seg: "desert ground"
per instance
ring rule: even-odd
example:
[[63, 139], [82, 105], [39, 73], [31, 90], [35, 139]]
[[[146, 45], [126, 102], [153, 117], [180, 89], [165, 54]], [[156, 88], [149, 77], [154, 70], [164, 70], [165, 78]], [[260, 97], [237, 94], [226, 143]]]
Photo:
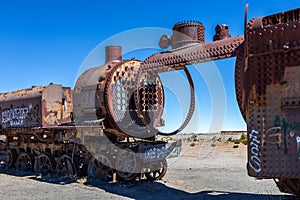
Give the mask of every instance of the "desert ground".
[[183, 140], [182, 149], [180, 157], [168, 159], [168, 171], [166, 175], [162, 180], [154, 182], [140, 181], [142, 182], [122, 182], [112, 183], [96, 180], [92, 181], [82, 178], [76, 181], [72, 180], [59, 180], [49, 177], [45, 178], [35, 175], [26, 173], [18, 172], [13, 169], [0, 169], [0, 199], [12, 199], [16, 200], [21, 199], [218, 199], [289, 199], [296, 199], [295, 197], [280, 192], [276, 186], [273, 180], [257, 180], [253, 177], [249, 177], [246, 170], [247, 146], [241, 143], [237, 144], [228, 141], [229, 138], [239, 138], [241, 135], [203, 135], [199, 136], [187, 135], [178, 135], [176, 139], [180, 138]]

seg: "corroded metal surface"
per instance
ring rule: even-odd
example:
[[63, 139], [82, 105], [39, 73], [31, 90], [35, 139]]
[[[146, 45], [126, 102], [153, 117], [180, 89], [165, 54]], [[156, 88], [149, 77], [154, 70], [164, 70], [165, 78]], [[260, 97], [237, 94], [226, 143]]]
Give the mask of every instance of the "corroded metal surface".
[[174, 49], [161, 53], [150, 56], [148, 60], [147, 58], [144, 63], [142, 68], [155, 68], [159, 70], [166, 71], [171, 69], [169, 68], [176, 69], [183, 69], [183, 66], [193, 64], [210, 61], [227, 58], [233, 57], [237, 55], [237, 48], [242, 44], [243, 40], [243, 36], [237, 36], [239, 37], [225, 39], [205, 44], [198, 44], [188, 45], [180, 48]]
[[[295, 178], [300, 176], [299, 164], [300, 120], [300, 106], [299, 102], [300, 92], [299, 88], [300, 66], [300, 39], [299, 41], [300, 32], [299, 9], [266, 17], [251, 20], [248, 24], [247, 29], [247, 46], [240, 49], [237, 60], [236, 73], [236, 77], [237, 99], [244, 117], [247, 123], [249, 139], [248, 164], [248, 169], [249, 175], [262, 178], [277, 177], [284, 177]], [[249, 51], [249, 56], [245, 59], [244, 52], [245, 48]]]
[[180, 22], [175, 24], [172, 30], [173, 30], [173, 36], [172, 34], [171, 43], [173, 49], [177, 48], [190, 44], [199, 43], [203, 43], [205, 42], [204, 33], [204, 27], [202, 23], [201, 22], [193, 21], [187, 21], [185, 22]]
[[[80, 76], [74, 89], [74, 101], [75, 121], [78, 125], [85, 121], [97, 120], [105, 118], [105, 126], [113, 135], [120, 136], [131, 136], [139, 138], [148, 138], [154, 136], [154, 134], [149, 132], [146, 126], [139, 115], [138, 109], [146, 116], [147, 125], [149, 123], [156, 128], [163, 124], [162, 117], [164, 102], [164, 93], [161, 81], [157, 73], [149, 73], [143, 83], [143, 86], [137, 90], [136, 86], [138, 83], [137, 73], [142, 63], [141, 61], [135, 59], [123, 61], [119, 60], [120, 56], [118, 56], [120, 48], [114, 47], [114, 49], [118, 49], [116, 56], [119, 58], [118, 60], [112, 59], [112, 55], [108, 54], [106, 59], [108, 63], [102, 66], [88, 70]], [[139, 93], [140, 97], [137, 103], [135, 102], [134, 95], [135, 93]]]
[[202, 23], [197, 21], [185, 21], [183, 22], [179, 22], [174, 25], [172, 29], [173, 34], [170, 38], [169, 36], [165, 34], [161, 37], [159, 41], [159, 45], [162, 49], [166, 49], [170, 46], [175, 49], [184, 46], [191, 44], [201, 44], [205, 43], [204, 32], [205, 29]]
[[[184, 70], [187, 76], [190, 87], [190, 105], [187, 116], [178, 129], [169, 133], [164, 133], [159, 131], [147, 123], [143, 114], [140, 109], [137, 110], [142, 120], [149, 130], [151, 132], [162, 135], [171, 135], [176, 134], [183, 130], [187, 125], [192, 117], [195, 105], [195, 101], [194, 86], [192, 78], [187, 68], [187, 65], [215, 60], [237, 56], [239, 47], [243, 41], [243, 36], [232, 38], [228, 35], [221, 40], [205, 44], [204, 41], [204, 28], [200, 22], [186, 22], [176, 24], [173, 28], [173, 36], [169, 37], [164, 34], [158, 43], [165, 48], [168, 44], [172, 45], [172, 49], [162, 53], [155, 54], [147, 58], [137, 72], [138, 81], [137, 90], [142, 86], [138, 85], [144, 82], [143, 75], [148, 74], [166, 72], [174, 70]], [[135, 102], [138, 106], [140, 97], [139, 93], [135, 93]], [[161, 45], [161, 41], [167, 41], [168, 37], [171, 41], [166, 42]], [[179, 45], [173, 45], [175, 44], [181, 44]]]
[[[162, 85], [159, 76], [155, 73], [148, 73], [146, 79], [142, 84], [144, 85], [136, 91], [137, 79], [136, 73], [141, 65], [141, 61], [133, 60], [128, 60], [115, 66], [107, 78], [107, 82], [105, 88], [104, 96], [107, 113], [111, 113], [109, 118], [114, 127], [118, 127], [123, 132], [139, 138], [146, 138], [154, 135], [149, 134], [147, 129], [141, 120], [138, 111], [139, 110], [145, 115], [147, 116], [147, 122], [156, 127], [161, 126], [161, 119], [164, 103], [164, 97]], [[134, 94], [139, 93], [140, 95], [138, 102], [134, 102]]]
[[[148, 132], [153, 135], [159, 134], [160, 135], [173, 135], [178, 133], [182, 131], [187, 125], [191, 119], [192, 118], [195, 106], [195, 101], [194, 84], [191, 76], [187, 68], [187, 67], [184, 66], [183, 68], [186, 75], [187, 76], [190, 88], [190, 104], [187, 116], [186, 115], [185, 119], [178, 129], [174, 131], [168, 133], [162, 132], [156, 129], [156, 127], [149, 123], [149, 120], [147, 120], [147, 113], [143, 112], [142, 108], [137, 109], [138, 115], [146, 127]], [[138, 76], [136, 77], [139, 77], [138, 82], [139, 83], [141, 83], [136, 86], [138, 92], [141, 88], [143, 88], [144, 83], [148, 80], [143, 76], [147, 76], [146, 77], [150, 74], [154, 72], [158, 73], [159, 72], [169, 71], [168, 67], [166, 66], [165, 66], [161, 68], [157, 67], [158, 68], [141, 68], [138, 72]], [[135, 93], [134, 99], [136, 104], [138, 105], [142, 96], [140, 93]]]
[[[300, 193], [299, 183], [300, 171], [299, 167], [300, 159], [300, 85], [299, 79], [300, 75], [300, 9], [296, 9], [285, 12], [251, 20], [245, 28], [245, 42], [243, 36], [232, 38], [231, 39], [226, 27], [217, 26], [214, 42], [200, 45], [194, 43], [176, 47], [164, 53], [155, 54], [145, 61], [142, 68], [140, 68], [140, 74], [150, 71], [156, 71], [183, 69], [185, 65], [236, 56], [235, 80], [237, 100], [242, 114], [247, 124], [249, 145], [248, 146], [248, 172], [250, 176], [261, 178], [275, 178], [278, 186], [282, 191], [293, 193], [299, 195]], [[172, 38], [163, 35], [160, 41], [165, 41], [162, 46], [165, 48], [172, 43]], [[244, 16], [247, 17], [247, 8]], [[182, 33], [188, 35], [183, 31]]]
[[39, 127], [44, 127], [55, 126], [71, 122], [72, 108], [72, 93], [70, 88], [66, 88], [59, 85], [53, 84], [49, 84], [51, 85], [40, 87], [34, 87], [27, 89], [20, 90], [1, 94], [0, 97], [1, 108], [0, 109], [1, 113], [0, 118], [0, 124], [3, 129], [12, 128]]

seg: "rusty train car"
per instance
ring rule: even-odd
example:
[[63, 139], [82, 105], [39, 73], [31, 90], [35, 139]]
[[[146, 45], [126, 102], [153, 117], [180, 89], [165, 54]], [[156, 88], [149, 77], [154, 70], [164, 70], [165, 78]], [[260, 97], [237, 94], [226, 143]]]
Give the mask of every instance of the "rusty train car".
[[[149, 133], [145, 125], [141, 126], [142, 121], [134, 123], [138, 118], [135, 104], [129, 91], [133, 89], [134, 85], [127, 84], [128, 81], [134, 83], [127, 75], [138, 67], [141, 61], [136, 60], [122, 61], [121, 46], [108, 46], [107, 51], [107, 61], [105, 65], [89, 69], [80, 76], [74, 89], [56, 84], [52, 84], [45, 86], [34, 86], [30, 88], [0, 94], [0, 132], [1, 138], [0, 161], [8, 167], [14, 166], [19, 170], [33, 171], [44, 174], [51, 172], [55, 172], [59, 174], [75, 176], [88, 174], [88, 176], [109, 180], [132, 180], [138, 177], [144, 177], [150, 180], [160, 179], [165, 175], [167, 168], [166, 156], [179, 155], [181, 142], [177, 141], [171, 142], [157, 141], [155, 137], [156, 133]], [[141, 104], [144, 108], [143, 114], [155, 116], [150, 119], [158, 119], [150, 123], [161, 127], [162, 106], [164, 102], [162, 85], [158, 76], [149, 79], [141, 94], [143, 99], [147, 98], [147, 103]], [[126, 87], [120, 83], [126, 81]], [[153, 84], [148, 82], [153, 80]]]
[[[167, 168], [166, 157], [180, 153], [180, 140], [170, 143], [155, 140], [157, 135], [173, 135], [183, 130], [192, 117], [195, 105], [194, 83], [188, 69], [188, 65], [233, 57], [236, 57], [235, 75], [236, 97], [241, 112], [247, 124], [248, 140], [248, 160], [247, 167], [249, 175], [261, 179], [274, 179], [279, 189], [284, 192], [300, 195], [300, 131], [300, 111], [300, 81], [300, 8], [267, 16], [253, 19], [247, 22], [247, 6], [245, 14], [244, 35], [231, 38], [227, 24], [217, 25], [213, 43], [205, 43], [203, 23], [195, 21], [180, 22], [173, 26], [173, 36], [163, 35], [158, 42], [162, 49], [171, 49], [149, 56], [144, 62], [136, 59], [122, 61], [121, 47], [115, 46], [106, 47], [106, 63], [102, 66], [89, 69], [80, 76], [73, 90], [56, 84], [0, 94], [0, 131], [3, 136], [1, 140], [0, 159], [8, 166], [15, 165], [16, 169], [34, 170], [40, 172], [54, 171], [65, 174], [77, 174], [86, 172], [91, 176], [109, 179], [117, 176], [123, 179], [131, 180], [144, 175], [150, 180], [157, 180], [165, 175]], [[162, 115], [165, 102], [163, 85], [159, 77], [159, 73], [183, 69], [190, 85], [190, 105], [187, 116], [177, 130], [170, 133], [161, 132], [157, 129], [165, 124]]]

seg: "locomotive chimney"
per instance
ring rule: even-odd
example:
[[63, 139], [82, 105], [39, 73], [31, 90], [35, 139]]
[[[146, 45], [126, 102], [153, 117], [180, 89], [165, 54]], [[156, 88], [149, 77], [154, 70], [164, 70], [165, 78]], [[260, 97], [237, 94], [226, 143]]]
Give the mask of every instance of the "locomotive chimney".
[[107, 46], [105, 47], [106, 57], [106, 64], [114, 62], [121, 62], [122, 60], [122, 47], [120, 46]]
[[221, 25], [217, 25], [215, 29], [215, 33], [216, 32], [214, 36], [213, 37], [213, 41], [222, 40], [227, 38], [231, 38], [231, 35], [229, 34], [228, 25], [224, 24], [219, 24]]

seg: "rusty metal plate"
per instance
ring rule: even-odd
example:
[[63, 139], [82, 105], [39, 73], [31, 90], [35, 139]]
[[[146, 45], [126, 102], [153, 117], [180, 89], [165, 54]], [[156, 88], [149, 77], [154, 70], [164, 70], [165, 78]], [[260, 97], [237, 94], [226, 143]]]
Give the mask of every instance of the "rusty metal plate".
[[0, 118], [1, 127], [5, 129], [10, 128], [18, 128], [41, 127], [57, 126], [62, 124], [71, 122], [72, 104], [72, 93], [70, 88], [64, 88], [63, 89], [61, 85], [51, 84], [47, 86], [41, 86], [0, 94], [0, 109], [1, 113]]
[[[240, 108], [247, 123], [249, 144], [248, 147], [248, 171], [249, 175], [261, 178], [269, 178], [284, 177], [295, 178], [300, 176], [300, 148], [300, 84], [300, 27], [299, 14], [300, 9], [290, 11], [270, 16], [251, 20], [248, 24], [247, 33], [247, 42], [245, 47], [239, 50], [236, 66], [236, 88], [237, 98]], [[249, 55], [245, 55], [245, 48], [247, 48]]]

